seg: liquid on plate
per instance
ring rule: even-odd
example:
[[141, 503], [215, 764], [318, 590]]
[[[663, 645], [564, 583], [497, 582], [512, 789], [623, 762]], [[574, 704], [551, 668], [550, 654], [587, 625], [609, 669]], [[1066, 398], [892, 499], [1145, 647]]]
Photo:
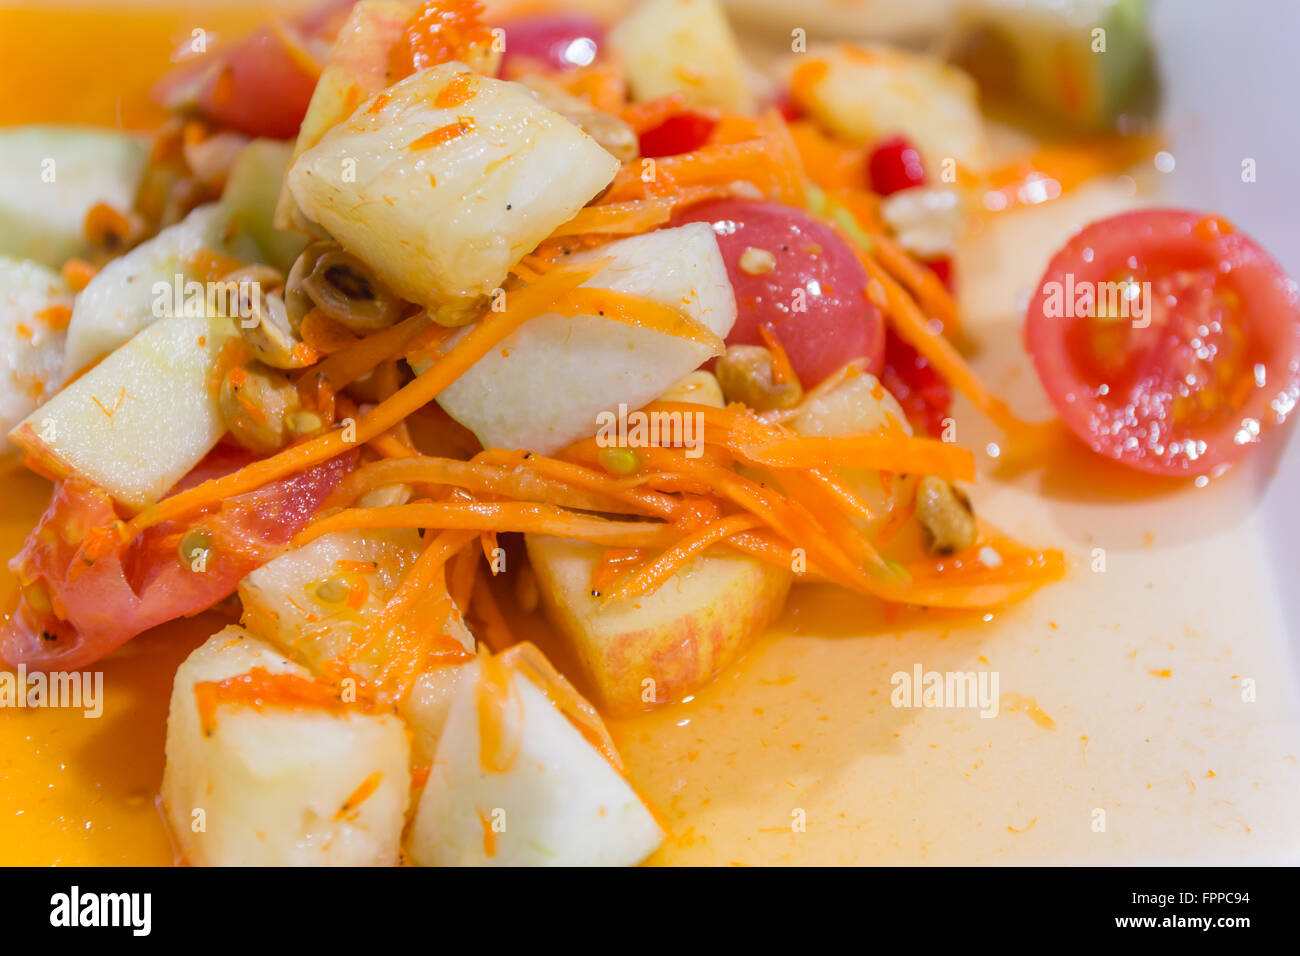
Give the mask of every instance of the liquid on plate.
[[[960, 442], [982, 451], [983, 476], [973, 495], [980, 512], [1028, 543], [1065, 549], [1074, 566], [1067, 579], [1013, 608], [991, 615], [882, 611], [871, 603], [825, 587], [797, 588], [783, 616], [734, 668], [686, 702], [610, 723], [634, 783], [666, 817], [672, 834], [650, 862], [711, 864], [812, 863], [1248, 862], [1294, 860], [1300, 853], [1300, 724], [1275, 577], [1264, 550], [1255, 505], [1271, 463], [1265, 453], [1206, 488], [1176, 486], [1127, 472], [1080, 449], [1019, 475], [997, 475], [996, 435], [959, 402]], [[104, 714], [97, 720], [54, 709], [0, 711], [0, 864], [171, 864], [173, 854], [154, 801], [161, 779], [167, 702], [175, 666], [224, 621], [211, 613], [141, 635], [104, 662]], [[87, 122], [146, 129], [160, 117], [140, 98], [196, 18], [173, 10], [93, 15], [48, 10], [0, 15], [0, 123]], [[958, 258], [966, 325], [981, 347], [976, 370], [1028, 417], [1046, 417], [1048, 407], [1019, 343], [1021, 299], [1073, 227], [1133, 204], [1132, 189], [1100, 183], [1039, 207], [993, 216]], [[903, 674], [983, 672], [984, 703], [962, 709], [893, 706]], [[0, 475], [0, 555], [12, 555], [48, 501], [49, 484], [15, 468]], [[236, 32], [256, 20], [257, 10], [230, 5], [207, 9], [198, 22]]]

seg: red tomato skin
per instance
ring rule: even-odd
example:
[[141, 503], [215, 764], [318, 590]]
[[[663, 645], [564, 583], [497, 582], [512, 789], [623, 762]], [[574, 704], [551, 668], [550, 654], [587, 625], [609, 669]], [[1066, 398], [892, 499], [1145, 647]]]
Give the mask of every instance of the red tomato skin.
[[[605, 41], [605, 28], [594, 18], [581, 14], [540, 14], [535, 16], [521, 17], [504, 23], [505, 43], [500, 69], [501, 75], [506, 75], [507, 64], [514, 58], [523, 58], [540, 62], [549, 69], [558, 70], [575, 69], [590, 63], [589, 54], [599, 55]], [[571, 44], [584, 39], [590, 41], [591, 46], [585, 45], [575, 48]]]
[[[77, 474], [56, 485], [53, 502], [9, 566], [23, 583], [41, 586], [58, 612], [58, 619], [35, 611], [24, 595], [0, 632], [0, 658], [10, 665], [43, 670], [65, 670], [88, 666], [146, 629], [176, 618], [201, 612], [233, 593], [242, 577], [279, 554], [286, 543], [303, 527], [355, 462], [355, 452], [336, 457], [300, 474], [226, 500], [217, 512], [181, 522], [170, 522], [148, 529], [122, 553], [114, 553], [76, 572], [81, 542], [90, 530], [110, 526], [118, 517], [108, 494]], [[214, 550], [207, 569], [198, 573], [181, 564], [177, 551], [180, 535], [195, 525], [211, 530]], [[232, 469], [223, 466], [239, 459], [218, 450], [196, 469], [197, 477], [182, 482], [178, 489]], [[222, 547], [223, 541], [238, 545], [238, 549]]]
[[285, 45], [279, 33], [268, 27], [261, 27], [220, 58], [198, 90], [198, 108], [206, 116], [226, 128], [252, 136], [279, 139], [295, 138], [309, 104], [318, 75], [304, 67]]
[[[864, 358], [873, 374], [880, 370], [884, 349], [884, 324], [878, 309], [866, 297], [867, 276], [856, 255], [836, 233], [798, 208], [748, 199], [723, 199], [694, 206], [675, 217], [674, 223], [711, 222], [735, 293], [738, 316], [726, 344], [764, 345], [759, 329], [766, 325], [786, 352], [804, 388], [811, 388], [855, 358]], [[752, 275], [741, 269], [738, 261], [749, 246], [771, 252], [777, 261], [770, 273]], [[804, 311], [796, 311], [795, 290], [803, 290]]]
[[902, 190], [925, 184], [925, 174], [919, 151], [905, 138], [898, 135], [877, 146], [868, 157], [868, 175], [872, 190], [881, 196], [887, 196]]
[[[1283, 423], [1300, 398], [1300, 298], [1294, 283], [1258, 244], [1219, 219], [1196, 212], [1172, 209], [1141, 209], [1092, 223], [1071, 239], [1051, 261], [1028, 308], [1023, 336], [1039, 377], [1062, 420], [1094, 451], [1141, 471], [1164, 476], [1186, 477], [1215, 474], [1248, 452], [1264, 432]], [[1115, 376], [1121, 384], [1099, 381], [1099, 365], [1076, 346], [1089, 320], [1058, 316], [1048, 307], [1054, 284], [1113, 281], [1114, 276], [1137, 266], [1137, 277], [1162, 285], [1172, 277], [1191, 275], [1198, 284], [1186, 287], [1205, 301], [1204, 289], [1232, 292], [1241, 307], [1214, 314], [1226, 328], [1205, 333], [1203, 346], [1237, 339], [1245, 344], [1246, 399], [1234, 413], [1224, 409], [1220, 421], [1170, 422], [1164, 413], [1183, 387], [1183, 367], [1198, 370], [1186, 331], [1203, 313], [1186, 314], [1198, 304], [1161, 306], [1149, 313], [1150, 327], [1123, 330], [1130, 346], [1125, 356], [1136, 361]], [[1199, 398], [1199, 381], [1187, 389], [1189, 398]], [[1245, 426], [1250, 419], [1259, 425], [1253, 438]], [[1164, 295], [1153, 292], [1158, 304]]]
[[886, 331], [885, 358], [879, 378], [882, 384], [900, 404], [913, 428], [939, 438], [944, 430], [945, 419], [949, 417], [952, 397], [951, 390], [945, 378], [932, 367], [913, 347], [902, 340], [891, 328]]
[[704, 146], [717, 124], [717, 120], [704, 114], [692, 111], [684, 111], [670, 117], [662, 123], [641, 134], [639, 138], [641, 156], [655, 158], [691, 152]]

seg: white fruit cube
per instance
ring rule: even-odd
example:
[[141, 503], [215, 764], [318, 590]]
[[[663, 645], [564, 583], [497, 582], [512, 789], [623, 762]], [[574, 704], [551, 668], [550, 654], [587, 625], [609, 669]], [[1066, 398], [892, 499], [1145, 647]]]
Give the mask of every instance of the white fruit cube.
[[369, 100], [294, 161], [286, 183], [301, 211], [367, 264], [390, 289], [407, 299], [430, 307], [492, 293], [504, 280], [510, 267], [605, 187], [619, 168], [618, 161], [575, 125], [542, 105], [520, 84], [482, 77], [457, 62], [419, 71]]
[[504, 771], [489, 771], [482, 768], [478, 697], [482, 663], [474, 662], [474, 672], [457, 688], [407, 845], [411, 859], [422, 865], [501, 865], [608, 866], [638, 864], [663, 841], [663, 829], [629, 783], [529, 679], [508, 670], [511, 705], [507, 707], [505, 734], [517, 735], [518, 751]]
[[9, 436], [48, 471], [61, 476], [76, 471], [102, 487], [120, 503], [136, 510], [158, 500], [214, 447], [225, 430], [217, 398], [219, 357], [226, 343], [238, 334], [234, 321], [228, 318], [178, 317], [161, 320], [145, 329], [31, 414]]
[[200, 710], [195, 685], [211, 685], [261, 669], [269, 673], [310, 679], [309, 673], [239, 627], [228, 627], [192, 653], [177, 671], [170, 706], [162, 793], [168, 820], [185, 859], [194, 865], [396, 865], [410, 786], [406, 729], [396, 716], [271, 702], [258, 706], [239, 700], [219, 701], [210, 713]]
[[[484, 447], [524, 449], [547, 454], [597, 432], [601, 412], [617, 412], [620, 402], [634, 410], [654, 400], [712, 356], [706, 345], [594, 315], [567, 316], [551, 313], [530, 320], [443, 391], [437, 400], [451, 416], [475, 433]], [[737, 317], [735, 299], [714, 234], [709, 224], [695, 223], [620, 240], [572, 257], [574, 262], [607, 257], [613, 261], [584, 285], [637, 295], [679, 310], [724, 339]]]

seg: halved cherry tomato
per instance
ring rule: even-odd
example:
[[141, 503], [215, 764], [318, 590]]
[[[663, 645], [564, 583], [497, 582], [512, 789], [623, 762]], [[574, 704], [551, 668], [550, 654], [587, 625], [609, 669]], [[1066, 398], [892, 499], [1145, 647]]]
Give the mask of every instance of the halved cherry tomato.
[[[169, 522], [149, 529], [125, 549], [88, 564], [80, 554], [86, 537], [112, 525], [117, 517], [112, 501], [103, 490], [76, 474], [57, 485], [52, 503], [10, 565], [21, 585], [17, 605], [0, 631], [0, 658], [9, 664], [49, 670], [79, 668], [94, 662], [141, 632], [169, 620], [202, 612], [231, 594], [245, 575], [272, 558], [304, 526], [355, 461], [355, 452], [336, 457], [302, 473], [225, 501], [215, 511], [180, 522]], [[179, 485], [178, 489], [233, 470], [249, 460], [246, 453], [219, 447]], [[207, 552], [200, 560], [183, 563], [180, 552], [187, 538]]]
[[880, 370], [884, 347], [884, 325], [878, 309], [866, 298], [867, 275], [856, 255], [835, 232], [800, 209], [768, 202], [743, 199], [724, 199], [693, 206], [675, 218], [674, 223], [711, 222], [736, 296], [739, 316], [726, 340], [727, 344], [765, 345], [760, 329], [765, 325], [786, 352], [804, 388], [812, 387], [853, 359], [866, 358], [870, 371]]
[[505, 46], [501, 66], [502, 75], [506, 75], [506, 66], [515, 57], [539, 62], [549, 69], [558, 70], [572, 69], [588, 65], [594, 61], [605, 41], [605, 28], [594, 18], [581, 14], [541, 14], [507, 21], [503, 26], [505, 33]]
[[1037, 372], [1061, 417], [1092, 449], [1139, 470], [1166, 475], [1205, 475], [1242, 456], [1269, 429], [1287, 419], [1300, 395], [1300, 301], [1295, 284], [1263, 249], [1222, 219], [1180, 209], [1146, 209], [1116, 216], [1087, 226], [1052, 259], [1027, 312], [1025, 335]]
[[658, 125], [642, 133], [639, 138], [641, 155], [645, 157], [662, 157], [695, 151], [704, 145], [717, 125], [717, 119], [700, 112], [686, 110], [669, 117]]

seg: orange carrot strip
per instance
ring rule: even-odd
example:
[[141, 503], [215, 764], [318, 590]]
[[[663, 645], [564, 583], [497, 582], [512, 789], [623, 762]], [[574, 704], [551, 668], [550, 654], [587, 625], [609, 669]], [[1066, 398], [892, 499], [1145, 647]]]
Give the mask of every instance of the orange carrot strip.
[[[608, 259], [554, 267], [538, 282], [509, 294], [505, 310], [489, 313], [442, 358], [389, 399], [379, 404], [356, 421], [356, 442], [364, 442], [384, 432], [433, 400], [465, 371], [527, 321], [546, 311], [550, 304], [606, 267]], [[125, 524], [120, 536], [122, 543], [128, 543], [144, 529], [304, 470], [351, 448], [343, 429], [336, 429], [217, 479], [210, 480], [165, 499], [141, 511]]]
[[713, 356], [721, 355], [725, 350], [723, 340], [713, 331], [682, 311], [645, 297], [603, 288], [584, 287], [575, 289], [554, 303], [550, 311], [568, 316], [593, 315], [678, 338], [708, 347]]
[[605, 234], [637, 234], [646, 232], [669, 221], [673, 210], [673, 202], [663, 199], [648, 199], [583, 207], [570, 220], [556, 228], [551, 235], [551, 239], [592, 233]]
[[[674, 514], [674, 503], [666, 497], [626, 491], [610, 481], [603, 485], [584, 481], [582, 474], [565, 474], [559, 470], [547, 470], [523, 459], [523, 453], [490, 450], [471, 462], [428, 456], [415, 456], [367, 464], [349, 474], [330, 497], [326, 506], [349, 506], [369, 491], [394, 484], [459, 487], [480, 495], [493, 495], [581, 510], [652, 515], [668, 518]], [[587, 470], [572, 466], [577, 472]]]
[[920, 473], [952, 480], [974, 480], [974, 456], [969, 450], [955, 444], [909, 436], [900, 433], [823, 436], [794, 435], [732, 440], [726, 446], [739, 457], [752, 464], [788, 469], [853, 467], [902, 473]]
[[427, 502], [380, 508], [350, 508], [318, 519], [303, 529], [295, 539], [295, 546], [303, 544], [332, 531], [401, 527], [434, 528], [505, 532], [537, 532], [591, 541], [649, 547], [668, 547], [680, 535], [663, 523], [618, 521], [584, 515], [551, 506], [517, 502]]
[[773, 331], [767, 324], [759, 326], [758, 332], [760, 337], [771, 354], [771, 370], [773, 381], [779, 383], [795, 381], [796, 375], [788, 355]]
[[612, 588], [604, 598], [605, 602], [633, 597], [653, 592], [661, 586], [694, 557], [708, 548], [738, 532], [752, 529], [762, 525], [762, 519], [750, 514], [734, 514], [714, 522], [687, 536], [671, 548], [639, 569]]
[[960, 332], [960, 317], [955, 303], [936, 273], [915, 260], [883, 232], [874, 232], [864, 228], [872, 238], [874, 244], [871, 253], [898, 281], [910, 291], [927, 315], [938, 319], [942, 322], [945, 333], [952, 335]]
[[[569, 462], [523, 452], [489, 449], [475, 456], [474, 462], [489, 462], [501, 465], [512, 465], [535, 472], [547, 478], [560, 481], [631, 506], [636, 512], [673, 520], [677, 514], [677, 504], [667, 496], [630, 487], [607, 473]], [[610, 510], [602, 508], [586, 510]]]
[[486, 647], [499, 654], [515, 643], [513, 635], [504, 616], [500, 610], [488, 579], [480, 576], [475, 582], [472, 600], [473, 618], [480, 626], [475, 635]]
[[878, 280], [884, 289], [888, 304], [888, 316], [900, 337], [919, 352], [935, 369], [989, 418], [1006, 432], [1021, 435], [1035, 428], [1017, 418], [1005, 403], [992, 394], [971, 369], [949, 341], [931, 329], [926, 318], [912, 299], [884, 268], [872, 257], [854, 245], [854, 249], [871, 278]]
[[310, 370], [304, 377], [317, 385], [336, 393], [363, 376], [385, 361], [400, 356], [408, 346], [430, 323], [427, 313], [419, 312], [392, 326], [367, 336], [329, 356]]

